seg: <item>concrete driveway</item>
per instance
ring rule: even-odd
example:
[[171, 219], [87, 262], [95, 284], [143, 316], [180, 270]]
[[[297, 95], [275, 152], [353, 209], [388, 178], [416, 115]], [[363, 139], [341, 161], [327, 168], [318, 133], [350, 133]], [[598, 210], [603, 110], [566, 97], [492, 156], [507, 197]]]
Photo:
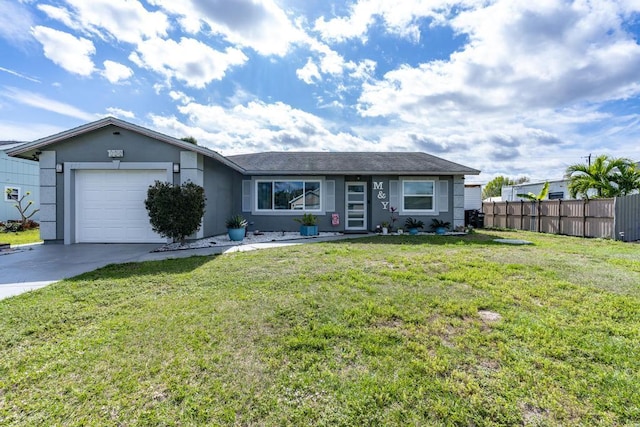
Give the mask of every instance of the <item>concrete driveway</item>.
[[0, 255], [0, 299], [45, 286], [54, 282], [100, 268], [109, 264], [142, 261], [155, 258], [149, 253], [160, 245], [156, 244], [87, 244], [65, 245], [59, 244], [43, 245], [35, 245], [18, 247], [14, 251]]

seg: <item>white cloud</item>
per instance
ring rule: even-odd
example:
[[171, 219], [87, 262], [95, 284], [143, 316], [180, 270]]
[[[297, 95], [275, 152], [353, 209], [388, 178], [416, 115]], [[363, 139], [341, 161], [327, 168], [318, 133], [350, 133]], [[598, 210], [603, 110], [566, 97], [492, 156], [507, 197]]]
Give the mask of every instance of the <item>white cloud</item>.
[[0, 71], [1, 71], [23, 79], [31, 81], [37, 83], [41, 83], [41, 81], [32, 77], [30, 77], [12, 70], [2, 67], [0, 67]]
[[315, 23], [315, 30], [321, 33], [323, 39], [333, 41], [341, 42], [353, 38], [360, 38], [366, 42], [366, 34], [370, 25], [374, 24], [374, 15], [378, 12], [377, 5], [372, 1], [360, 1], [350, 7], [351, 14], [347, 17], [337, 17], [330, 20], [326, 21], [324, 17], [318, 18]]
[[78, 38], [68, 33], [42, 26], [37, 26], [32, 28], [31, 33], [43, 46], [45, 56], [52, 61], [69, 72], [83, 76], [89, 76], [94, 70], [94, 65], [91, 57], [95, 52], [95, 48], [92, 42], [84, 38]]
[[181, 16], [179, 20], [184, 30], [193, 34], [197, 33], [205, 24], [215, 33], [223, 35], [227, 42], [244, 47], [250, 47], [262, 55], [276, 55], [283, 56], [288, 52], [290, 45], [303, 37], [303, 33], [291, 23], [285, 12], [272, 0], [188, 0], [177, 2], [173, 0], [150, 0], [149, 2], [160, 7], [169, 13]]
[[12, 43], [19, 44], [28, 43], [31, 39], [29, 30], [33, 25], [33, 17], [25, 7], [20, 4], [10, 0], [0, 0], [0, 37], [5, 39]]
[[50, 99], [40, 94], [11, 87], [4, 87], [2, 91], [0, 91], [0, 96], [6, 97], [14, 102], [67, 116], [76, 118], [87, 121], [92, 121], [96, 119], [96, 115], [88, 113], [74, 106]]
[[128, 79], [133, 75], [133, 71], [128, 67], [124, 65], [117, 62], [107, 60], [103, 62], [104, 68], [102, 73], [105, 78], [111, 83], [115, 84]]
[[[380, 80], [364, 83], [358, 106], [363, 117], [379, 117], [394, 121], [395, 125], [405, 131], [404, 136], [392, 133], [388, 140], [404, 141], [404, 147], [422, 147], [449, 154], [458, 153], [466, 163], [489, 172], [508, 164], [514, 170], [531, 170], [532, 161], [543, 163], [539, 171], [564, 170], [567, 155], [580, 159], [572, 149], [581, 138], [579, 126], [589, 118], [592, 126], [604, 124], [606, 115], [596, 112], [599, 104], [640, 95], [640, 45], [621, 27], [620, 10], [615, 2], [565, 2], [552, 0], [533, 3], [523, 0], [494, 1], [486, 7], [465, 11], [449, 22], [457, 33], [468, 37], [469, 43], [445, 60], [427, 62], [414, 67], [405, 65], [389, 72]], [[409, 132], [417, 137], [413, 141], [407, 138]]]
[[197, 88], [202, 88], [212, 81], [222, 79], [230, 67], [244, 64], [248, 59], [240, 50], [233, 48], [227, 48], [225, 52], [216, 51], [207, 45], [197, 40], [183, 37], [179, 42], [172, 40], [152, 39], [141, 42], [138, 46], [137, 53], [130, 54], [129, 59], [141, 67], [147, 68], [162, 74], [169, 79], [174, 78], [184, 81], [186, 85]]
[[105, 109], [107, 110], [106, 111], [109, 115], [120, 118], [133, 119], [136, 117], [134, 112], [126, 110], [121, 109], [116, 107], [109, 107]]
[[317, 67], [312, 61], [310, 57], [305, 65], [305, 66], [297, 70], [296, 71], [296, 76], [303, 81], [308, 84], [312, 84], [316, 81], [322, 81], [322, 78]]
[[51, 18], [59, 20], [72, 29], [81, 29], [85, 32], [95, 34], [104, 39], [111, 38], [120, 41], [135, 44], [142, 40], [158, 36], [166, 36], [169, 25], [166, 15], [158, 11], [149, 12], [138, 0], [65, 0], [70, 8], [57, 7], [44, 5], [38, 7]]
[[384, 31], [390, 34], [416, 42], [420, 40], [420, 21], [428, 18], [433, 26], [443, 24], [452, 13], [453, 9], [466, 9], [479, 7], [488, 2], [484, 0], [433, 0], [429, 1], [417, 0], [405, 0], [398, 2], [383, 0], [359, 0], [348, 8], [349, 13], [345, 16], [338, 16], [327, 20], [326, 17], [320, 17], [315, 21], [314, 30], [320, 33], [323, 39], [328, 42], [343, 42], [349, 39], [359, 38], [363, 43], [367, 43], [369, 30], [374, 24], [381, 23]]
[[38, 4], [37, 8], [47, 15], [50, 18], [61, 22], [69, 28], [77, 30], [82, 30], [82, 25], [78, 22], [76, 18], [67, 8], [49, 5], [50, 4]]
[[279, 102], [268, 104], [261, 101], [252, 101], [245, 104], [227, 108], [217, 105], [206, 105], [192, 102], [177, 109], [189, 119], [185, 122], [176, 118], [154, 115], [150, 116], [153, 124], [159, 131], [174, 135], [192, 135], [203, 145], [228, 155], [230, 154], [278, 150], [319, 151], [376, 150], [375, 143], [344, 132], [333, 132], [324, 120], [314, 115]]
[[30, 141], [35, 140], [47, 135], [52, 135], [65, 130], [64, 126], [54, 126], [46, 124], [31, 122], [26, 127], [24, 122], [20, 122], [8, 121], [0, 119], [0, 135], [3, 135], [3, 140], [20, 141]]
[[173, 90], [169, 92], [169, 95], [172, 100], [180, 102], [182, 104], [186, 104], [193, 101], [193, 98], [188, 96], [184, 93], [180, 91], [175, 91]]

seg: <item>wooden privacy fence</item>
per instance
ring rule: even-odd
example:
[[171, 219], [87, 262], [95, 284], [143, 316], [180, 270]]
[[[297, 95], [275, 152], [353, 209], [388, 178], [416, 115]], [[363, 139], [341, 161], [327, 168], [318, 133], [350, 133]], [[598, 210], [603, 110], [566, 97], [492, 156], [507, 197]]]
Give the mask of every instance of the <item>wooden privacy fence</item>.
[[[507, 228], [584, 237], [619, 238], [616, 225], [616, 199], [593, 199], [589, 200], [546, 200], [537, 202], [525, 201], [483, 203], [484, 223], [485, 227]], [[638, 213], [636, 212], [634, 220], [638, 221]]]

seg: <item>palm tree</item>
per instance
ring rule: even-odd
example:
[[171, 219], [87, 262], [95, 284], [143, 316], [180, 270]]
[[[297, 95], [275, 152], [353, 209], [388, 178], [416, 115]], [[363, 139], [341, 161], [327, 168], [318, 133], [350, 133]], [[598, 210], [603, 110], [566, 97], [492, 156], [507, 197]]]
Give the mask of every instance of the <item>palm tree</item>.
[[567, 167], [565, 177], [570, 178], [569, 189], [571, 197], [574, 198], [579, 194], [586, 198], [589, 198], [588, 191], [594, 189], [598, 198], [607, 197], [614, 197], [620, 194], [620, 190], [614, 179], [617, 174], [619, 175], [621, 168], [625, 168], [629, 164], [633, 164], [630, 160], [622, 158], [611, 158], [606, 155], [601, 155], [596, 158], [592, 164], [575, 164]]
[[640, 190], [640, 168], [634, 163], [629, 160], [627, 163], [618, 167], [618, 173], [614, 175], [612, 180], [616, 185], [619, 191], [619, 195], [624, 196], [632, 193], [637, 190]]

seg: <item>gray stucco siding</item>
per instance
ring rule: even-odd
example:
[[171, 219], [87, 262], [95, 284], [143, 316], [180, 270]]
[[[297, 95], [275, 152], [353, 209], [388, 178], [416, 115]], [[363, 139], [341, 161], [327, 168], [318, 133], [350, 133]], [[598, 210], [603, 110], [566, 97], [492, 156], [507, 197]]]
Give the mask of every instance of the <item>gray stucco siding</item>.
[[207, 199], [203, 224], [203, 233], [205, 237], [209, 237], [226, 233], [225, 221], [231, 216], [241, 212], [241, 191], [242, 175], [211, 158], [204, 158], [204, 183], [205, 195]]
[[[334, 181], [335, 189], [335, 202], [333, 210], [326, 210], [326, 206], [324, 200], [322, 204], [323, 212], [310, 212], [318, 217], [318, 225], [319, 231], [328, 232], [334, 231], [339, 232], [344, 231], [344, 176], [320, 176], [316, 175], [310, 176], [299, 176], [299, 175], [283, 177], [248, 176], [244, 175], [241, 180], [248, 180], [252, 181], [256, 179], [266, 179], [307, 180], [320, 179], [324, 184], [321, 191], [323, 199], [325, 198], [326, 186], [326, 181]], [[273, 231], [298, 231], [301, 225], [294, 219], [299, 218], [306, 212], [300, 211], [286, 211], [276, 214], [263, 213], [253, 214], [252, 212], [239, 210], [237, 212], [242, 214], [250, 224], [250, 230]], [[238, 208], [242, 208], [242, 183], [241, 181], [236, 196], [239, 200]], [[331, 216], [334, 213], [338, 213], [340, 217], [340, 224], [337, 226], [332, 225]], [[255, 198], [254, 193], [251, 197]]]
[[[371, 221], [369, 229], [373, 230], [384, 222], [391, 222], [392, 215], [389, 208], [393, 207], [397, 209], [395, 216], [397, 220], [394, 225], [394, 229], [403, 228], [406, 220], [409, 217], [423, 221], [425, 225], [424, 231], [429, 231], [431, 222], [434, 218], [453, 223], [453, 176], [441, 176], [424, 177], [388, 176], [372, 176], [369, 187], [371, 204]], [[435, 211], [431, 213], [418, 213], [402, 212], [402, 191], [401, 187], [403, 179], [420, 180], [434, 180], [436, 185], [435, 190]], [[446, 209], [438, 205], [439, 191], [439, 187], [438, 183], [443, 181], [447, 183], [447, 204]]]
[[[384, 221], [390, 222], [391, 216], [389, 209], [392, 206], [397, 208], [395, 228], [404, 227], [405, 219], [410, 217], [422, 220], [425, 224], [425, 231], [429, 230], [432, 219], [436, 218], [454, 224], [454, 180], [452, 176], [423, 177], [413, 177], [378, 175], [368, 176], [361, 175], [353, 176], [338, 176], [326, 175], [321, 178], [325, 181], [335, 181], [335, 209], [330, 211], [326, 210], [317, 214], [319, 231], [345, 231], [345, 210], [346, 198], [345, 194], [347, 182], [361, 182], [365, 184], [367, 199], [367, 230], [373, 230]], [[438, 201], [439, 194], [438, 182], [447, 182], [446, 207], [436, 205], [436, 210], [432, 213], [425, 214], [419, 213], [402, 213], [400, 209], [401, 186], [402, 179], [431, 179], [436, 183], [435, 197], [434, 204]], [[283, 213], [274, 214], [264, 213], [256, 214], [246, 211], [241, 214], [249, 221], [251, 230], [274, 231], [295, 231], [299, 229], [299, 224], [293, 219], [301, 217], [304, 212], [287, 211]], [[338, 213], [341, 223], [337, 226], [332, 225], [331, 217], [333, 213]], [[253, 187], [255, 179], [263, 179], [265, 176], [243, 176], [241, 180], [250, 180]], [[241, 187], [235, 194], [235, 199], [241, 201], [235, 206], [241, 205], [242, 193]], [[397, 184], [395, 200], [390, 187], [392, 182]], [[303, 176], [293, 176], [286, 179], [308, 179]], [[255, 200], [255, 193], [250, 196]]]

